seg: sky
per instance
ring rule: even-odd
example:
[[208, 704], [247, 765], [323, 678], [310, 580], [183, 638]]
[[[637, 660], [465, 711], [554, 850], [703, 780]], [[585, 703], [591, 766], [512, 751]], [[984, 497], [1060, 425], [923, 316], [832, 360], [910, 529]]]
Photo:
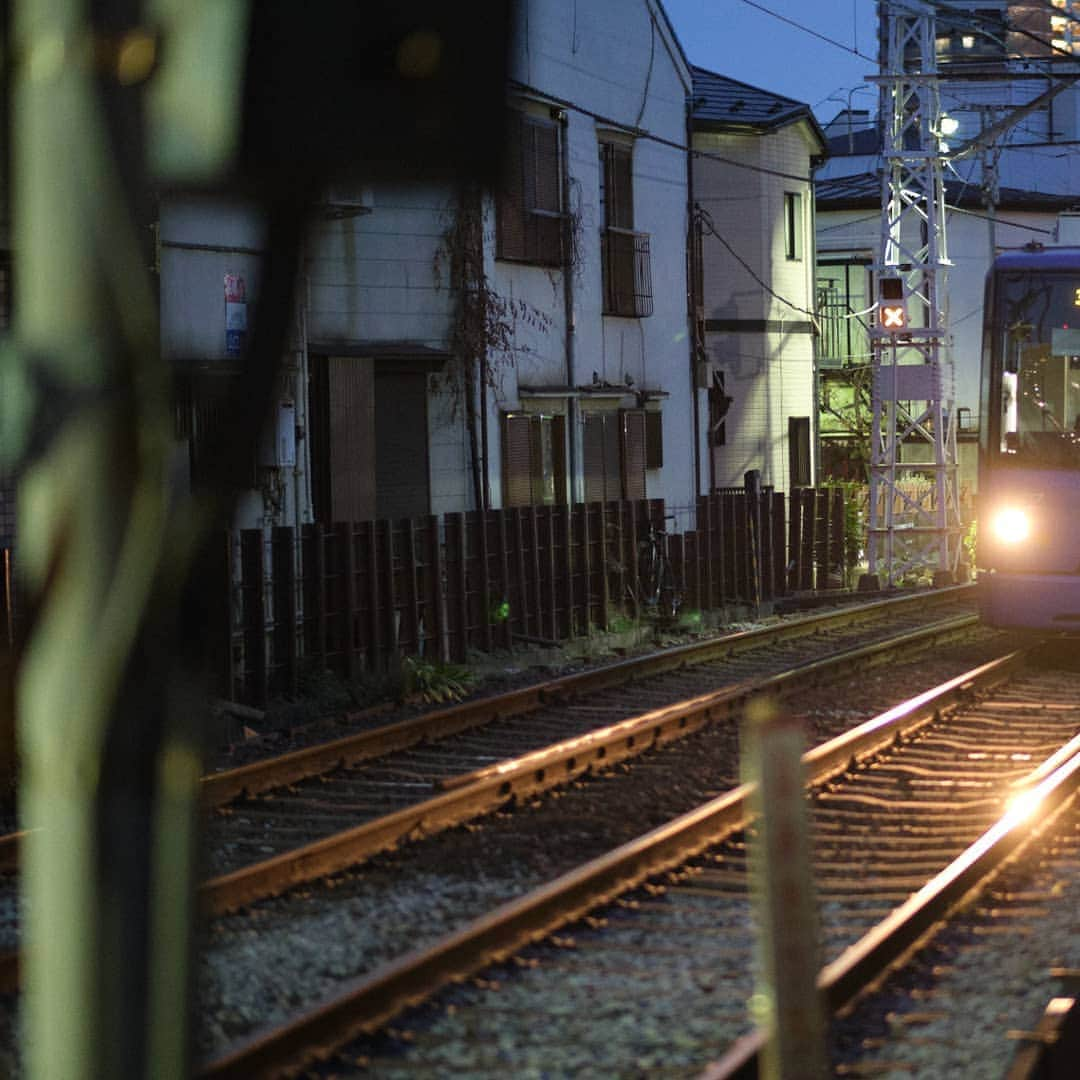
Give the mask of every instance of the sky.
[[[661, 0], [690, 62], [715, 72], [810, 105], [820, 122], [826, 122], [847, 105], [849, 91], [853, 108], [876, 109], [876, 92], [869, 88], [857, 89], [868, 74], [876, 74], [876, 0], [754, 0], [753, 5], [745, 0]], [[801, 30], [765, 12], [763, 8], [807, 28]], [[810, 30], [838, 43], [833, 45], [813, 36]]]

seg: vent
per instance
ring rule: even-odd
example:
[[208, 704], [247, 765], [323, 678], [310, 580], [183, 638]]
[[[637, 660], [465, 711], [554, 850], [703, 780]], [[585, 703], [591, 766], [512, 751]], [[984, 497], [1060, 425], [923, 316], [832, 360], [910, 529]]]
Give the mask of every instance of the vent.
[[319, 203], [319, 209], [324, 217], [330, 219], [339, 219], [359, 216], [371, 213], [374, 208], [374, 193], [372, 188], [366, 186], [336, 185], [326, 189]]

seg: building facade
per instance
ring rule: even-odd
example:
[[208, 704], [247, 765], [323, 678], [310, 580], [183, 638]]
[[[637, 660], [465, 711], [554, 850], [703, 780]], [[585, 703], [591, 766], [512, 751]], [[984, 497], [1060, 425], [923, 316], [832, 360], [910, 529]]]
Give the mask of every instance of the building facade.
[[817, 473], [815, 386], [816, 324], [814, 298], [813, 173], [826, 145], [809, 106], [695, 67], [692, 111], [694, 230], [698, 332], [702, 347], [697, 381], [707, 392], [709, 409], [705, 425], [709, 483], [714, 488], [741, 484], [748, 469], [760, 470], [763, 483], [782, 490], [814, 484]]

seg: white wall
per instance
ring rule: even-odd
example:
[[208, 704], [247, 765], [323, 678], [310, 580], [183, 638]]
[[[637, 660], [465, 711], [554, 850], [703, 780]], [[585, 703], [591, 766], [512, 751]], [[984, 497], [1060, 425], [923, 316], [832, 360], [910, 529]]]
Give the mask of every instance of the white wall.
[[[726, 419], [726, 443], [717, 453], [717, 486], [740, 485], [747, 470], [760, 469], [763, 482], [785, 491], [789, 489], [788, 417], [808, 417], [816, 424], [813, 335], [783, 330], [784, 324], [809, 323], [813, 304], [814, 267], [811, 194], [808, 178], [812, 147], [801, 123], [767, 134], [695, 133], [694, 148], [754, 168], [742, 168], [710, 157], [695, 157], [694, 195], [727, 245], [706, 231], [703, 243], [705, 320], [767, 320], [767, 331], [710, 331], [706, 338], [709, 361], [724, 372], [726, 392], [734, 399]], [[803, 227], [801, 260], [787, 260], [784, 243], [784, 194], [789, 192], [802, 195]]]
[[246, 279], [249, 313], [253, 319], [259, 283], [263, 230], [258, 214], [252, 207], [236, 201], [188, 198], [163, 200], [160, 211], [160, 309], [162, 350], [166, 359], [206, 361], [226, 360], [224, 275], [237, 274]]
[[[452, 215], [451, 192], [439, 185], [381, 185], [368, 185], [373, 197], [370, 213], [333, 220], [326, 212], [314, 214], [309, 231], [306, 264], [308, 296], [308, 337], [310, 341], [359, 342], [409, 341], [444, 349], [447, 345], [453, 299], [450, 289], [437, 287], [436, 265]], [[447, 281], [449, 270], [443, 269], [443, 282]]]
[[[492, 285], [499, 293], [546, 315], [543, 331], [518, 318], [515, 337], [517, 374], [503, 380], [501, 393], [492, 398], [490, 428], [496, 434], [498, 410], [518, 406], [517, 385], [588, 385], [596, 372], [600, 380], [623, 386], [628, 375], [637, 388], [660, 389], [671, 395], [663, 400], [664, 469], [647, 474], [648, 495], [678, 506], [691, 505], [694, 496], [692, 398], [686, 291], [686, 156], [677, 148], [686, 138], [685, 104], [690, 76], [669, 37], [662, 17], [647, 0], [596, 0], [587, 4], [563, 0], [522, 0], [511, 63], [512, 76], [537, 92], [532, 99], [568, 103], [564, 133], [571, 181], [570, 209], [580, 220], [580, 259], [574, 274], [574, 366], [568, 373], [565, 346], [566, 321], [562, 272], [489, 259]], [[671, 147], [642, 136], [634, 141], [634, 229], [649, 234], [654, 312], [648, 318], [632, 319], [603, 316], [600, 244], [598, 133], [610, 126], [643, 129], [678, 145]], [[492, 485], [497, 492], [501, 472], [497, 437], [492, 440]], [[580, 470], [580, 421], [571, 433]], [[486, 231], [494, 248], [494, 220], [489, 213]]]

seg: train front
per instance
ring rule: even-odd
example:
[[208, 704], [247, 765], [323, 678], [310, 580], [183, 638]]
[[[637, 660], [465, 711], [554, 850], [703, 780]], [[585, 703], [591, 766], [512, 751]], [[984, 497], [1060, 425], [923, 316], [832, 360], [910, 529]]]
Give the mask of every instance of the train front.
[[1007, 253], [997, 259], [988, 278], [984, 322], [977, 557], [983, 618], [989, 625], [1063, 631], [1080, 634], [1080, 248], [1049, 248]]

